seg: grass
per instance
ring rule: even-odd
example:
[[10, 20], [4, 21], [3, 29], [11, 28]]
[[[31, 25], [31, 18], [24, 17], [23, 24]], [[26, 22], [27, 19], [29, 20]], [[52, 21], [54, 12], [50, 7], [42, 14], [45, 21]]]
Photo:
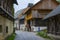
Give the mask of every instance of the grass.
[[37, 35], [44, 38], [48, 39], [53, 40], [52, 37], [48, 36], [47, 34], [47, 30], [45, 30], [38, 32]]
[[14, 39], [16, 35], [17, 34], [13, 34], [6, 39], [8, 40], [14, 40]]

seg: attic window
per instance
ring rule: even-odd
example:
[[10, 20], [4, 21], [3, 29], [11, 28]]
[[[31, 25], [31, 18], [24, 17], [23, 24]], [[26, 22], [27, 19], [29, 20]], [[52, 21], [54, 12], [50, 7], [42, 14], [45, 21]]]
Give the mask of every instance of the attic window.
[[0, 34], [2, 31], [2, 25], [0, 25]]

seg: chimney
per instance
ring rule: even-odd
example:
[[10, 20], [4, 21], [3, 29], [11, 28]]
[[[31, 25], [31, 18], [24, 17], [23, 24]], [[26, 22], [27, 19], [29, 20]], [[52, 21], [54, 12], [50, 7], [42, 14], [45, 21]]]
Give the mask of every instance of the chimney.
[[28, 6], [28, 7], [32, 7], [33, 5], [33, 3], [29, 3]]

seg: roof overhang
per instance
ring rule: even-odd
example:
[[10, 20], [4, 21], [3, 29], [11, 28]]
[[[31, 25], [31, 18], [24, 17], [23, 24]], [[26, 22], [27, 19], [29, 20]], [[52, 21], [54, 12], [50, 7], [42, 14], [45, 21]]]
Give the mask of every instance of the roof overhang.
[[51, 12], [44, 18], [42, 19], [44, 20], [48, 19], [52, 17], [60, 14], [60, 4], [58, 7]]

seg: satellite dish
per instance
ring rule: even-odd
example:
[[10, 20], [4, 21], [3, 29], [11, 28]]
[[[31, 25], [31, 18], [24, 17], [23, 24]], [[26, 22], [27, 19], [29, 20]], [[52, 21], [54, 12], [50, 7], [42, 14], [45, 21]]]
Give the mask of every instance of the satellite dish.
[[60, 0], [56, 0], [56, 1], [60, 3]]

